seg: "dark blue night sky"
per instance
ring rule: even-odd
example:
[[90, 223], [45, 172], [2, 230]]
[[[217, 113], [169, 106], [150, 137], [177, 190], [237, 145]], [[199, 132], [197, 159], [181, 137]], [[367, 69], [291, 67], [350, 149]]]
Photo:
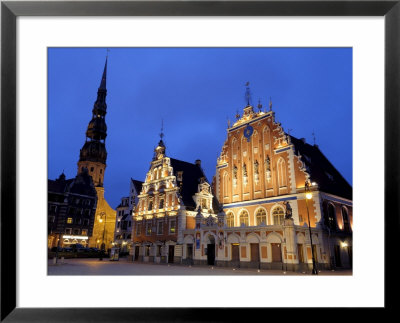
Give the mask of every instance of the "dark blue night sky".
[[[216, 161], [226, 137], [227, 118], [234, 122], [236, 111], [242, 112], [245, 105], [245, 83], [250, 82], [253, 106], [257, 106], [258, 100], [268, 109], [268, 101], [271, 96], [277, 122], [281, 122], [284, 130], [299, 138], [304, 137], [309, 143], [313, 143], [313, 131], [320, 149], [351, 185], [352, 183], [352, 48], [111, 48], [109, 54], [107, 80], [107, 108], [106, 122], [108, 127], [106, 145], [108, 155], [104, 183], [106, 199], [113, 208], [118, 205], [121, 197], [128, 196], [130, 177], [143, 181], [153, 156], [153, 149], [158, 144], [162, 118], [164, 122], [164, 139], [168, 156], [190, 162], [200, 159], [210, 183], [215, 172]], [[105, 48], [49, 48], [48, 56], [48, 177], [55, 180], [63, 170], [68, 179], [76, 175], [80, 149], [85, 141], [85, 133], [99, 86], [107, 52]]]

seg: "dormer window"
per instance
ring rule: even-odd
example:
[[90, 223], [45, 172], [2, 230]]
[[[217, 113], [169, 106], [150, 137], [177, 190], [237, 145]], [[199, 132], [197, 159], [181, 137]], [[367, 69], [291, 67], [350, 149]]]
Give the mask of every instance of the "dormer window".
[[177, 179], [178, 181], [182, 181], [183, 175], [183, 171], [178, 171], [177, 174]]

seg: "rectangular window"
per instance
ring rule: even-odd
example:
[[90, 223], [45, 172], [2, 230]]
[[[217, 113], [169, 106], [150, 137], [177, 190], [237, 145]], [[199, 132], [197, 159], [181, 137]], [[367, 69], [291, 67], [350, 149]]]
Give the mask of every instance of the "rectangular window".
[[141, 234], [141, 223], [136, 223], [136, 236], [140, 236]]
[[146, 223], [146, 235], [151, 235], [151, 223]]
[[54, 223], [55, 219], [55, 216], [50, 216], [49, 218], [49, 222]]
[[82, 223], [82, 219], [78, 218], [76, 222], [78, 223], [76, 224], [81, 224]]
[[71, 218], [67, 218], [67, 222], [68, 224], [72, 224], [73, 223], [73, 219]]
[[66, 228], [65, 231], [66, 234], [71, 234], [72, 233], [72, 229], [70, 228]]
[[86, 229], [82, 229], [82, 234], [83, 236], [87, 236], [88, 232]]
[[87, 225], [85, 226], [89, 225], [89, 219], [84, 219], [84, 225]]
[[161, 221], [159, 221], [157, 227], [157, 233], [158, 235], [162, 235], [163, 233], [163, 222]]
[[57, 209], [57, 206], [55, 205], [50, 205], [50, 212], [55, 213], [56, 213]]
[[170, 234], [175, 234], [176, 230], [176, 220], [170, 220], [170, 228], [169, 230]]
[[117, 228], [121, 227], [120, 226], [120, 222], [118, 220], [117, 224]]
[[79, 235], [80, 231], [79, 229], [74, 229], [73, 232], [74, 235]]

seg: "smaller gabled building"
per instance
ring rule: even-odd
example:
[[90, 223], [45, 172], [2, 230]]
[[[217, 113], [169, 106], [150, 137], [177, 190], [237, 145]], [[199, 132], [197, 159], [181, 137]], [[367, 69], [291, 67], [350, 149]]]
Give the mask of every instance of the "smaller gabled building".
[[200, 160], [190, 163], [165, 156], [165, 147], [162, 138], [155, 150], [155, 154], [138, 197], [138, 202], [133, 213], [133, 229], [132, 233], [133, 241], [132, 257], [134, 261], [180, 263], [183, 255], [187, 258], [193, 258], [193, 248], [191, 256], [186, 254], [186, 250], [182, 250], [183, 238], [183, 231], [187, 229], [194, 229], [196, 224], [196, 216], [198, 212], [216, 218], [217, 203], [211, 192], [211, 188], [202, 169]]

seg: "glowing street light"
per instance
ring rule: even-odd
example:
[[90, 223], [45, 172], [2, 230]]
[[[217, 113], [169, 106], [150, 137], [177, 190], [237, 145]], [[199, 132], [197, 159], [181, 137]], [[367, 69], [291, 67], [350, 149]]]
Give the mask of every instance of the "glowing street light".
[[99, 222], [102, 223], [103, 221], [103, 215], [104, 217], [104, 223], [102, 239], [101, 250], [99, 260], [103, 260], [103, 254], [105, 250], [105, 244], [104, 242], [106, 219], [107, 214], [104, 212], [103, 211], [100, 215]]
[[306, 204], [308, 219], [308, 225], [310, 238], [312, 257], [312, 263], [313, 265], [312, 270], [312, 274], [314, 275], [318, 275], [318, 272], [316, 268], [314, 251], [313, 247], [312, 238], [311, 227], [310, 222], [309, 209], [308, 204], [308, 200], [312, 199], [312, 193], [311, 193], [308, 181], [306, 181], [305, 184], [305, 188]]

